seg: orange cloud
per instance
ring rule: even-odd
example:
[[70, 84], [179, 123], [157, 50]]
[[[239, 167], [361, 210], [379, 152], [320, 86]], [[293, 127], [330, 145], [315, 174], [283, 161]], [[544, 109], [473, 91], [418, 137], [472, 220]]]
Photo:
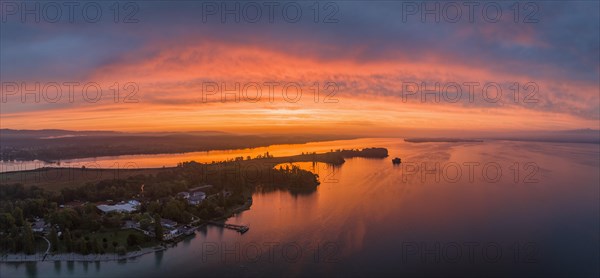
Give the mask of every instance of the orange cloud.
[[[177, 46], [155, 45], [123, 57], [121, 61], [99, 68], [86, 79], [108, 87], [115, 83], [119, 84], [121, 97], [130, 94], [122, 85], [132, 81], [140, 87], [134, 96], [138, 103], [115, 103], [110, 96], [97, 103], [87, 103], [80, 101], [70, 105], [53, 107], [42, 111], [16, 111], [3, 114], [3, 127], [24, 128], [102, 129], [139, 131], [154, 130], [219, 130], [239, 132], [331, 132], [374, 134], [386, 134], [391, 130], [416, 129], [494, 130], [569, 129], [597, 126], [598, 120], [577, 116], [577, 110], [586, 110], [585, 102], [598, 101], [598, 96], [590, 93], [597, 89], [588, 84], [562, 80], [546, 80], [495, 72], [486, 67], [470, 67], [443, 56], [422, 57], [417, 61], [399, 58], [409, 55], [400, 50], [387, 61], [361, 61], [357, 59], [321, 59], [312, 55], [303, 56], [254, 45], [236, 45], [212, 41], [196, 44], [183, 43]], [[486, 101], [479, 92], [473, 100], [467, 98], [457, 102], [441, 101], [423, 101], [418, 94], [406, 100], [405, 84], [426, 82], [431, 90], [437, 81], [442, 87], [451, 83], [480, 82], [480, 87], [491, 82], [503, 85], [503, 98], [497, 102]], [[523, 103], [524, 97], [532, 92], [523, 88], [529, 81], [538, 84], [535, 103]], [[510, 86], [518, 82], [520, 93], [515, 103]], [[303, 93], [298, 95], [297, 84]], [[207, 86], [218, 84], [218, 89]], [[527, 43], [526, 37], [520, 37], [523, 42]], [[223, 99], [221, 91], [227, 91]]]

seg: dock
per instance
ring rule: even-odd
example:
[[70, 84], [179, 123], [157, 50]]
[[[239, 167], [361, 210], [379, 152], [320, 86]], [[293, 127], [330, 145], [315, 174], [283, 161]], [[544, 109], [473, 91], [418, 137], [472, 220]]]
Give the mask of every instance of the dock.
[[213, 221], [209, 221], [206, 223], [210, 224], [237, 231], [238, 232], [241, 234], [243, 234], [249, 230], [249, 227], [247, 226], [231, 224], [215, 222]]

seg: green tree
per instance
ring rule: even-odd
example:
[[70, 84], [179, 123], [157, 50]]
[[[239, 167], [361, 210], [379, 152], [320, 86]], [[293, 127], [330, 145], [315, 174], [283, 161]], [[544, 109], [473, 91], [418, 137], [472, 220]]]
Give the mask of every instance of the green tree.
[[21, 226], [25, 225], [24, 224], [23, 210], [19, 207], [18, 207], [13, 210], [13, 216], [15, 220], [15, 224], [20, 227]]
[[52, 251], [58, 251], [59, 249], [59, 242], [56, 229], [53, 226], [49, 234], [49, 239], [51, 246]]
[[161, 224], [160, 217], [159, 215], [155, 215], [154, 218], [154, 230], [156, 239], [161, 240], [163, 239], [163, 228]]
[[161, 210], [161, 206], [159, 202], [157, 201], [151, 201], [153, 202], [149, 202], [147, 206], [147, 211], [152, 214], [155, 214], [160, 212]]
[[28, 254], [34, 254], [35, 252], [35, 248], [33, 232], [31, 228], [31, 225], [27, 222], [24, 223], [24, 224], [22, 240], [23, 240], [23, 248], [25, 253]]
[[98, 239], [94, 237], [92, 241], [91, 242], [91, 252], [94, 253], [100, 253], [100, 248], [99, 244], [97, 240]]
[[224, 194], [225, 193], [221, 191], [218, 195], [219, 201], [219, 205], [225, 207], [226, 205], [226, 200]]
[[120, 255], [124, 255], [126, 254], [126, 250], [123, 246], [119, 246], [116, 248], [116, 252]]
[[127, 238], [127, 245], [131, 247], [136, 246], [139, 244], [138, 236], [136, 234], [132, 233], [130, 233]]
[[60, 210], [51, 214], [50, 219], [50, 223], [57, 225], [62, 228], [70, 228], [68, 229], [76, 228], [80, 226], [81, 218], [75, 209], [68, 208], [66, 209]]
[[84, 239], [80, 239], [79, 242], [79, 249], [82, 254], [85, 255], [89, 254], [88, 246], [86, 240]]
[[1, 237], [0, 240], [0, 249], [6, 252], [16, 252], [15, 248], [16, 248], [15, 242], [10, 236], [8, 237]]
[[3, 213], [1, 214], [0, 215], [0, 229], [3, 231], [7, 233], [15, 226], [15, 219], [12, 214], [7, 213]]
[[182, 201], [175, 199], [173, 199], [169, 201], [163, 209], [163, 213], [161, 215], [166, 218], [174, 220], [181, 223], [188, 223], [190, 219], [189, 219], [188, 215], [185, 211], [185, 205], [184, 201]]
[[68, 252], [73, 252], [73, 243], [70, 231], [68, 230], [70, 229], [65, 229], [64, 235], [63, 236], [63, 240], [64, 240], [67, 251]]
[[141, 220], [140, 221], [140, 228], [144, 230], [148, 230], [149, 226], [150, 228], [151, 223], [151, 219], [146, 217]]
[[9, 250], [13, 250], [13, 252], [17, 253], [21, 251], [22, 251], [22, 242], [20, 234], [20, 230], [18, 227], [14, 226], [11, 231], [10, 234], [9, 239], [11, 239], [9, 245]]

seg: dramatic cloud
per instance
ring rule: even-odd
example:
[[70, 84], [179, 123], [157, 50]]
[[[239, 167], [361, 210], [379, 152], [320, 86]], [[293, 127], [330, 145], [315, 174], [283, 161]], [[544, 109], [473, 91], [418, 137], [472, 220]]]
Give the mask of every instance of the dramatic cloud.
[[[103, 2], [103, 17], [95, 24], [76, 13], [72, 23], [65, 18], [57, 23], [26, 21], [3, 5], [0, 48], [0, 68], [3, 86], [2, 128], [61, 128], [143, 130], [189, 130], [210, 128], [245, 132], [272, 131], [296, 131], [300, 128], [324, 131], [331, 127], [347, 132], [381, 132], [388, 129], [416, 128], [465, 129], [556, 129], [597, 128], [600, 117], [599, 91], [600, 19], [598, 2], [536, 2], [532, 7], [520, 2], [518, 18], [512, 2], [477, 2], [472, 15], [464, 2], [456, 2], [462, 13], [459, 21], [448, 2], [373, 2], [359, 1], [319, 3], [317, 16], [314, 2], [281, 2], [274, 6], [272, 17], [268, 8], [274, 2], [232, 2], [153, 1], [134, 2], [139, 11], [122, 5], [117, 24], [110, 6]], [[70, 100], [63, 84], [63, 97], [54, 104], [42, 96], [37, 103], [34, 96], [26, 96], [26, 104], [10, 84], [35, 90], [38, 81], [40, 91], [49, 83], [79, 82]], [[80, 93], [85, 84], [96, 84], [102, 88], [102, 97]], [[440, 10], [439, 15], [420, 13], [423, 8]], [[222, 13], [223, 9], [238, 9], [239, 23], [235, 14]], [[302, 13], [297, 22], [291, 22], [296, 15], [296, 6]], [[502, 10], [502, 16], [495, 19], [497, 6]], [[253, 23], [257, 8], [263, 14]]]

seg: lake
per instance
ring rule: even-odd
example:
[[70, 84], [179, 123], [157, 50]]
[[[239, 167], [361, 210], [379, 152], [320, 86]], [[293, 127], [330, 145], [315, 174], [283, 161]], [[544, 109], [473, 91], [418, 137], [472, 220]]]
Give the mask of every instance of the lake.
[[[123, 262], [82, 263], [78, 262], [46, 262], [11, 264], [0, 264], [0, 277], [133, 277], [229, 276], [238, 277], [273, 276], [478, 276], [599, 276], [600, 223], [600, 144], [582, 144], [496, 141], [477, 143], [408, 143], [399, 138], [380, 138], [335, 141], [293, 145], [280, 145], [253, 149], [168, 155], [131, 156], [68, 161], [72, 163], [124, 164], [132, 162], [138, 167], [154, 167], [171, 166], [181, 161], [192, 160], [207, 162], [268, 152], [278, 157], [306, 152], [323, 152], [340, 148], [387, 147], [391, 157], [384, 159], [351, 158], [339, 167], [307, 163], [299, 165], [319, 174], [321, 183], [316, 191], [302, 194], [283, 191], [256, 192], [250, 209], [231, 218], [226, 222], [250, 226], [250, 230], [242, 235], [234, 231], [212, 226], [205, 227], [189, 238], [166, 250]], [[396, 167], [390, 162], [393, 157], [402, 157], [402, 164]]]

